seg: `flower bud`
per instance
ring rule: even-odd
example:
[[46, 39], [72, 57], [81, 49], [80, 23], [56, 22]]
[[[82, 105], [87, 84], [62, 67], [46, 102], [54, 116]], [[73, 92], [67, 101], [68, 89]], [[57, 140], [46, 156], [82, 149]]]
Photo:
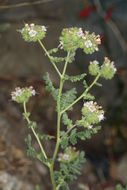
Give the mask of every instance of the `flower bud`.
[[99, 64], [99, 62], [95, 60], [92, 62], [90, 62], [89, 69], [89, 73], [94, 76], [95, 76], [100, 72], [100, 68], [98, 64]]
[[40, 40], [42, 40], [45, 36], [47, 30], [45, 26], [42, 26], [36, 25], [33, 23], [29, 25], [27, 24], [25, 24], [25, 26], [21, 31], [22, 37], [23, 37], [25, 41], [32, 42], [32, 41], [35, 42], [39, 39]]
[[110, 79], [113, 78], [114, 74], [116, 73], [116, 69], [113, 61], [112, 63], [106, 56], [104, 59], [104, 62], [102, 66], [101, 67], [101, 76], [106, 79]]
[[32, 86], [28, 88], [21, 88], [19, 87], [15, 88], [15, 91], [11, 93], [12, 99], [12, 100], [17, 102], [18, 103], [28, 102], [29, 98], [33, 96], [35, 96], [36, 92], [33, 88]]

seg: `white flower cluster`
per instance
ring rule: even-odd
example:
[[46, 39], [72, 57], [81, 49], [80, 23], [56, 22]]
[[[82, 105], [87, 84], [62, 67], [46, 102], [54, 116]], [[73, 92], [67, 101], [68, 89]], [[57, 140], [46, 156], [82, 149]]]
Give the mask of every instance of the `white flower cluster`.
[[88, 48], [92, 47], [93, 44], [92, 44], [91, 40], [87, 40], [85, 43], [85, 46]]
[[[92, 101], [88, 101], [84, 103], [84, 107], [87, 107], [90, 111], [91, 112], [96, 112], [98, 116], [99, 121], [100, 121], [104, 120], [104, 111], [99, 109], [103, 108], [102, 107], [97, 105], [97, 103]], [[88, 126], [88, 128], [92, 128], [92, 126]]]
[[79, 37], [83, 37], [84, 35], [82, 28], [79, 28], [79, 32], [78, 30], [77, 35]]
[[60, 153], [59, 156], [58, 161], [62, 161], [60, 160], [63, 159], [67, 161], [68, 160], [69, 160], [70, 155], [65, 153], [64, 154]]
[[[24, 88], [17, 87], [14, 89], [16, 90], [11, 93], [12, 99], [14, 101], [17, 99], [15, 98], [22, 96], [20, 95], [24, 95], [22, 94], [27, 90]], [[32, 86], [31, 86], [27, 89], [29, 89], [29, 93], [31, 93], [34, 97], [36, 95], [36, 91], [34, 90]]]
[[[33, 23], [29, 25], [27, 24], [25, 24], [25, 28], [24, 28], [23, 28], [21, 32], [23, 32], [24, 29], [25, 29], [29, 32], [29, 36], [31, 37], [35, 37], [37, 34], [36, 27], [35, 29], [35, 24]], [[39, 28], [45, 32], [47, 31], [46, 27], [44, 26], [42, 26]]]

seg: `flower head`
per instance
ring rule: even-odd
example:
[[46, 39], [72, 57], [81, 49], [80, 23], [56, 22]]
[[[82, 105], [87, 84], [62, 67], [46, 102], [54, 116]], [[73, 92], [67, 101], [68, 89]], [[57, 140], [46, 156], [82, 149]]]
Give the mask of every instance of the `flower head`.
[[34, 42], [38, 40], [42, 40], [45, 36], [47, 30], [45, 26], [36, 25], [33, 23], [32, 22], [29, 26], [29, 24], [25, 24], [25, 27], [21, 30], [20, 30], [23, 37], [25, 41], [31, 42], [32, 41]]
[[12, 100], [18, 102], [16, 103], [20, 103], [27, 102], [31, 96], [35, 96], [36, 92], [33, 88], [31, 85], [29, 88], [22, 88], [18, 87], [14, 89], [16, 90], [11, 93], [12, 99]]

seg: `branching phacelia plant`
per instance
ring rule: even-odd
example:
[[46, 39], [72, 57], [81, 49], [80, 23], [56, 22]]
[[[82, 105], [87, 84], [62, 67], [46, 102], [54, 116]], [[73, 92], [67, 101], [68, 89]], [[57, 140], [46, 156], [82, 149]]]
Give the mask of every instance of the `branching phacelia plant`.
[[[41, 140], [44, 139], [49, 140], [55, 137], [49, 135], [43, 134], [42, 135], [37, 133], [37, 123], [30, 120], [30, 114], [26, 108], [26, 104], [31, 96], [36, 95], [36, 91], [32, 87], [26, 88], [21, 88], [17, 87], [13, 93], [12, 91], [12, 99], [18, 103], [23, 103], [24, 110], [23, 117], [27, 121], [29, 129], [31, 129], [37, 141], [40, 148], [40, 152], [37, 152], [31, 144], [31, 137], [30, 133], [25, 140], [27, 148], [27, 155], [32, 156], [40, 161], [49, 168], [52, 185], [52, 190], [60, 190], [58, 189], [68, 190], [70, 189], [68, 185], [69, 181], [75, 180], [80, 173], [83, 164], [85, 160], [83, 151], [76, 151], [76, 147], [70, 147], [77, 144], [77, 139], [85, 140], [91, 138], [92, 134], [96, 134], [101, 127], [97, 124], [103, 120], [104, 120], [104, 112], [101, 106], [97, 105], [97, 101], [94, 101], [95, 97], [89, 93], [90, 90], [94, 85], [101, 86], [101, 84], [97, 82], [99, 78], [102, 77], [106, 79], [110, 79], [115, 75], [116, 69], [113, 62], [111, 62], [106, 56], [102, 65], [100, 66], [98, 61], [95, 60], [90, 62], [88, 69], [90, 74], [95, 77], [92, 83], [88, 85], [85, 79], [86, 74], [84, 73], [80, 75], [74, 76], [70, 76], [66, 74], [67, 65], [73, 62], [77, 48], [81, 48], [86, 54], [91, 54], [98, 50], [98, 45], [101, 43], [99, 35], [91, 34], [87, 31], [83, 32], [82, 28], [73, 27], [75, 28], [67, 28], [63, 29], [60, 38], [60, 42], [57, 48], [52, 49], [47, 51], [45, 47], [41, 41], [45, 36], [47, 30], [45, 26], [41, 26], [32, 24], [25, 24], [25, 26], [20, 32], [25, 41], [30, 42], [39, 42], [42, 48], [52, 64], [58, 75], [60, 80], [58, 90], [54, 87], [49, 77], [48, 72], [44, 77], [46, 84], [46, 88], [51, 94], [56, 102], [57, 120], [57, 138], [55, 147], [51, 159], [47, 154], [42, 144]], [[83, 91], [81, 95], [77, 97], [76, 94], [77, 94], [76, 87], [63, 93], [63, 86], [65, 81], [71, 81], [72, 83], [83, 80]], [[67, 112], [72, 111], [75, 104], [81, 100], [82, 98], [84, 102], [81, 112], [81, 119], [74, 122], [69, 117]], [[57, 57], [53, 55], [59, 50], [65, 51], [67, 55], [66, 57]], [[62, 73], [58, 70], [57, 63], [59, 62], [63, 62], [63, 69]], [[54, 165], [56, 161], [59, 161], [59, 171], [54, 170]], [[58, 154], [59, 147], [63, 148], [63, 152]], [[61, 121], [66, 127], [64, 131], [61, 126]]]

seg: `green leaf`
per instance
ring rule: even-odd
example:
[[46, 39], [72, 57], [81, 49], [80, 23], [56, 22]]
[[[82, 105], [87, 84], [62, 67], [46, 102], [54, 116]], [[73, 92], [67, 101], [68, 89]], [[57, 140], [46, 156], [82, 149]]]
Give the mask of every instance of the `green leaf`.
[[41, 139], [49, 140], [54, 138], [56, 137], [44, 134], [43, 135], [37, 134], [39, 138], [39, 139], [43, 140]]
[[64, 112], [63, 115], [62, 120], [64, 125], [66, 125], [68, 130], [69, 130], [73, 127], [72, 120], [68, 118], [68, 116], [66, 112]]
[[55, 53], [58, 51], [58, 48], [54, 48], [50, 50], [48, 50], [49, 55], [50, 54]]
[[51, 92], [51, 94], [53, 97], [55, 101], [57, 101], [58, 93], [59, 93], [59, 89], [55, 89], [53, 85], [52, 86], [52, 82], [49, 77], [49, 73], [47, 72], [45, 76], [42, 78], [45, 80], [46, 86], [46, 90], [50, 92]]
[[84, 155], [85, 155], [83, 151], [81, 152], [77, 155], [77, 156], [72, 162], [66, 163], [60, 163], [60, 171], [55, 171], [54, 174], [55, 174], [55, 178], [56, 184], [60, 185], [63, 190], [67, 190], [67, 188], [69, 188], [68, 184], [66, 184], [72, 181], [77, 179], [77, 175], [80, 175], [81, 173], [82, 166], [85, 161]]
[[70, 80], [72, 82], [76, 82], [81, 80], [87, 75], [85, 73], [80, 75], [75, 76], [71, 76], [65, 75], [64, 79], [66, 80]]
[[94, 96], [89, 93], [85, 94], [84, 93], [83, 99], [86, 100], [94, 100], [96, 98]]
[[102, 87], [102, 84], [97, 82], [96, 81], [95, 85], [101, 87]]
[[69, 139], [71, 144], [73, 145], [77, 144], [77, 138], [76, 140], [77, 134], [77, 129], [76, 129], [72, 130], [72, 131], [70, 135], [70, 138]]
[[68, 146], [69, 137], [67, 136], [65, 132], [63, 132], [61, 138], [62, 139], [61, 142], [61, 148], [64, 149]]
[[[66, 91], [68, 92], [63, 93], [61, 97], [61, 103], [60, 101], [61, 105], [60, 103], [61, 111], [68, 107], [71, 103], [73, 103], [76, 97], [77, 92], [75, 88], [71, 88], [73, 89]], [[71, 107], [69, 110], [70, 110], [73, 108]]]
[[88, 85], [85, 79], [83, 82], [83, 86], [87, 89], [88, 87]]
[[27, 148], [27, 156], [34, 156], [32, 157], [36, 158], [37, 154], [35, 150], [31, 145], [31, 136], [29, 133], [28, 135], [25, 139], [25, 143]]

